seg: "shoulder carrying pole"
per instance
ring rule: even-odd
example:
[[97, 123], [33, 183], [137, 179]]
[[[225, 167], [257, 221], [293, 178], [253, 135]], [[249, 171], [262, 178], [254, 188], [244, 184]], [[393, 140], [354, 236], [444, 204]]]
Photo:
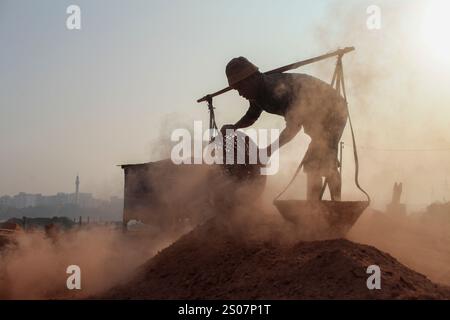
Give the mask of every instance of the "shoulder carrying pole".
[[[345, 54], [355, 50], [355, 47], [347, 47], [345, 48], [336, 50], [336, 51], [309, 59], [297, 62], [275, 69], [266, 72], [263, 74], [268, 74], [281, 73], [299, 68], [299, 67], [314, 63], [323, 60], [336, 56], [342, 56]], [[211, 94], [209, 94], [197, 100], [198, 103], [207, 102], [211, 99], [217, 96], [225, 93], [231, 90], [231, 87], [227, 87], [223, 89]]]
[[[269, 74], [280, 73], [295, 69], [300, 67], [306, 65], [313, 63], [336, 56], [340, 56], [341, 57], [345, 54], [355, 50], [355, 47], [347, 47], [343, 49], [339, 49], [333, 52], [316, 57], [291, 64], [275, 69], [274, 69], [264, 73]], [[213, 103], [213, 98], [229, 91], [233, 88], [228, 87], [221, 90], [211, 94], [209, 94], [197, 100], [198, 103], [203, 102], [207, 102], [210, 115], [209, 123], [210, 135], [210, 142], [214, 141], [213, 140], [213, 129], [218, 130], [217, 125], [215, 121], [215, 117]]]

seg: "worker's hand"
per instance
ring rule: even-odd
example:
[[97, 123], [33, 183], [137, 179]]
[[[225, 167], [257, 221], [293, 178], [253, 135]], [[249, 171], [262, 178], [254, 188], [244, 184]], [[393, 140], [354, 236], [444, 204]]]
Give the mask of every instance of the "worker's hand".
[[225, 136], [226, 134], [226, 130], [236, 130], [236, 126], [233, 124], [228, 124], [223, 126], [222, 125], [221, 131], [220, 129], [222, 135]]

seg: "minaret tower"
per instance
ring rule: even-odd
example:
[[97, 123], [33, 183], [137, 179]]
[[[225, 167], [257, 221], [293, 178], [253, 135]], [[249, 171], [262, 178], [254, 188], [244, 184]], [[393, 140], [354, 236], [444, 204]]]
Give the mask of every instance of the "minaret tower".
[[79, 192], [79, 188], [80, 180], [78, 174], [77, 175], [75, 183], [76, 187], [75, 198], [75, 204], [78, 204]]

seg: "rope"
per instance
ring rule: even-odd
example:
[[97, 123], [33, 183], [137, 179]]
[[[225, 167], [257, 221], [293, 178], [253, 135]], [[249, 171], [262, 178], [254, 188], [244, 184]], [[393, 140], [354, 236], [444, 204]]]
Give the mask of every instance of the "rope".
[[287, 191], [287, 190], [292, 184], [296, 178], [298, 174], [303, 166], [304, 162], [304, 156], [298, 167], [294, 175], [291, 179], [287, 186], [274, 198], [274, 201], [278, 200], [279, 197]]
[[[210, 130], [214, 130], [214, 128], [217, 132], [219, 131], [216, 123], [215, 116], [214, 108], [212, 102], [212, 97], [209, 97], [208, 100], [208, 107], [210, 114], [209, 128]], [[213, 135], [211, 131], [210, 134], [210, 143], [211, 143], [215, 141], [215, 137]]]
[[340, 56], [338, 62], [342, 78], [341, 78], [343, 94], [347, 110], [350, 127], [351, 131], [353, 146], [355, 165], [355, 183], [359, 190], [365, 194], [367, 198], [369, 205], [371, 201], [369, 194], [360, 186], [359, 181], [359, 163], [357, 151], [356, 141], [353, 127], [351, 119], [350, 112], [348, 107], [348, 103], [346, 93], [344, 78], [344, 74], [342, 62], [342, 56]]

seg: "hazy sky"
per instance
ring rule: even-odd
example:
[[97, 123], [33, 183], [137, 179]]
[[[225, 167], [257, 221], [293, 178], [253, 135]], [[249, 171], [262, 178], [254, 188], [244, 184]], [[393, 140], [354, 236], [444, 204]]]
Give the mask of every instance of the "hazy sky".
[[[362, 166], [366, 168], [360, 178], [378, 199], [388, 199], [393, 181], [399, 180], [410, 184], [408, 201], [420, 203], [430, 200], [432, 184], [439, 189], [450, 172], [450, 151], [394, 151], [369, 149], [428, 148], [450, 148], [449, 129], [449, 101], [450, 67], [445, 54], [435, 54], [440, 49], [424, 39], [421, 21], [429, 1], [299, 1], [138, 1], [99, 0], [47, 1], [0, 0], [0, 194], [14, 194], [20, 191], [47, 194], [73, 191], [76, 173], [80, 173], [82, 190], [103, 197], [122, 194], [123, 175], [117, 164], [146, 162], [161, 159], [170, 146], [166, 144], [172, 129], [181, 126], [191, 128], [193, 119], [209, 120], [206, 106], [197, 104], [196, 99], [225, 85], [224, 67], [231, 58], [242, 55], [255, 62], [263, 71], [349, 45], [357, 46], [357, 52], [345, 60], [355, 126], [358, 130]], [[216, 100], [218, 125], [236, 121], [246, 110], [248, 104], [233, 93]], [[71, 3], [81, 6], [82, 30], [69, 31], [66, 27], [66, 9]], [[373, 3], [382, 9], [382, 29], [374, 31], [366, 28], [366, 8]], [[334, 60], [302, 70], [330, 80]], [[284, 122], [282, 118], [264, 115], [258, 125], [282, 127]], [[300, 160], [303, 149], [295, 149], [295, 141], [285, 152], [293, 152], [294, 158], [283, 159], [292, 165]], [[353, 167], [349, 166], [347, 183], [351, 184]], [[350, 146], [344, 158], [352, 162]], [[444, 197], [440, 189], [435, 192], [435, 198]]]

